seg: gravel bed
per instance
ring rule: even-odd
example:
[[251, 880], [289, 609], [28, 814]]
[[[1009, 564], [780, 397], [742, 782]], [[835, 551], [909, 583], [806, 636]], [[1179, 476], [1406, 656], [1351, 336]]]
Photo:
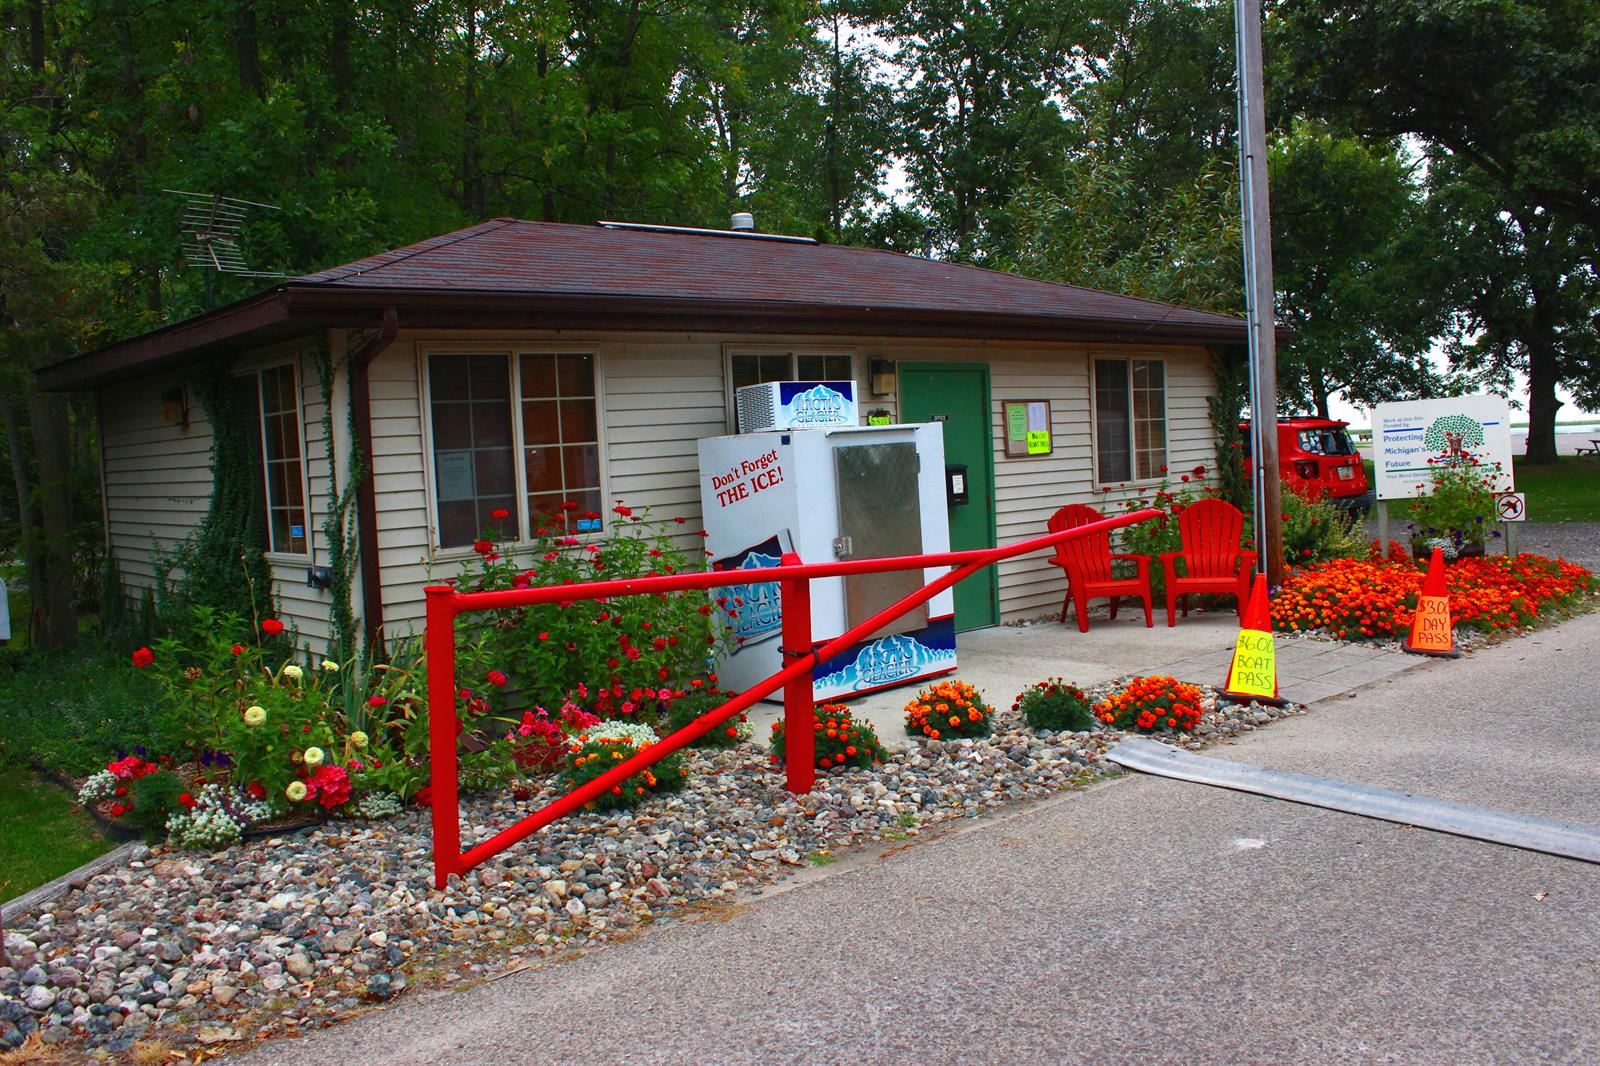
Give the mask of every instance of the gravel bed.
[[[569, 950], [637, 932], [642, 925], [749, 892], [852, 845], [914, 837], [937, 824], [1060, 792], [1117, 771], [1100, 757], [1122, 734], [1112, 731], [1040, 733], [1003, 708], [991, 738], [915, 743], [874, 770], [842, 768], [820, 774], [814, 793], [796, 797], [784, 790], [782, 772], [754, 747], [691, 755], [689, 786], [630, 812], [588, 813], [565, 819], [439, 891], [431, 889], [429, 812], [414, 810], [382, 822], [337, 822], [300, 834], [250, 843], [213, 855], [140, 847], [132, 860], [75, 885], [49, 908], [4, 931], [7, 966], [0, 967], [0, 1051], [37, 1039], [59, 1053], [122, 1056], [158, 1039], [179, 1050], [307, 1032], [367, 1010], [409, 988], [471, 982]], [[1194, 736], [1167, 738], [1194, 750], [1304, 711], [1302, 707], [1221, 704], [1205, 689], [1206, 711]], [[470, 798], [463, 806], [463, 839], [468, 847], [554, 795], [548, 790], [522, 803], [505, 794]], [[1096, 698], [1118, 682], [1091, 687]]]

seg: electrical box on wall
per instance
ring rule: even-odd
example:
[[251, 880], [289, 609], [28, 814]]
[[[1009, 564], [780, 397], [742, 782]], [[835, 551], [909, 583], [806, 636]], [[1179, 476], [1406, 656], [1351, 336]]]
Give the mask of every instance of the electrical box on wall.
[[963, 506], [969, 504], [970, 500], [969, 491], [968, 464], [946, 464], [947, 500], [949, 506]]

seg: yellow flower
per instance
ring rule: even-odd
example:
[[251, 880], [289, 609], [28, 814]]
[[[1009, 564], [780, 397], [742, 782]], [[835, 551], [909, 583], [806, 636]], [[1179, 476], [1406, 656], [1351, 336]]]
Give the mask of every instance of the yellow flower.
[[244, 722], [248, 725], [253, 727], [261, 725], [267, 719], [267, 713], [265, 709], [258, 705], [252, 705], [245, 710], [243, 716]]
[[336, 672], [340, 669], [338, 664], [331, 660], [325, 659], [320, 664], [321, 670], [328, 672]]
[[365, 732], [357, 730], [351, 733], [349, 737], [350, 743], [357, 749], [364, 749], [368, 746], [369, 740], [368, 736]]
[[292, 680], [298, 680], [302, 677], [303, 673], [301, 668], [294, 664], [290, 664], [283, 667], [282, 674]]
[[319, 747], [313, 746], [305, 749], [303, 756], [304, 763], [308, 766], [313, 767], [320, 765], [324, 760], [325, 752]]
[[288, 799], [294, 802], [300, 802], [306, 798], [308, 790], [304, 782], [296, 780], [290, 783], [286, 788], [285, 793]]

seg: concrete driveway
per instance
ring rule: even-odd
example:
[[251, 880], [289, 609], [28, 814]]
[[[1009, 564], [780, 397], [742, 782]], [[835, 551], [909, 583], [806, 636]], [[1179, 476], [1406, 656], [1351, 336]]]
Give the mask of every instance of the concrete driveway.
[[[424, 995], [317, 1037], [258, 1048], [241, 1063], [867, 1062], [1592, 1062], [1600, 1055], [1600, 867], [1194, 785], [1137, 776], [1107, 783], [903, 849], [823, 869], [752, 902], [473, 989]], [[1455, 662], [1433, 660], [1211, 754], [1592, 825], [1600, 820], [1600, 616], [1591, 615]]]

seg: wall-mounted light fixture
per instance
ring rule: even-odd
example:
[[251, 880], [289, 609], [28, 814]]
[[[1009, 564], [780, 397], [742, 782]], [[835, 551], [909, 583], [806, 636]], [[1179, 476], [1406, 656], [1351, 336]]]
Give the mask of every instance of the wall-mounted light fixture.
[[184, 386], [179, 385], [164, 390], [161, 395], [162, 417], [165, 424], [182, 427], [187, 425], [188, 417], [186, 390]]
[[890, 359], [875, 357], [869, 360], [869, 385], [871, 393], [877, 396], [887, 396], [895, 394], [897, 387], [896, 363]]

